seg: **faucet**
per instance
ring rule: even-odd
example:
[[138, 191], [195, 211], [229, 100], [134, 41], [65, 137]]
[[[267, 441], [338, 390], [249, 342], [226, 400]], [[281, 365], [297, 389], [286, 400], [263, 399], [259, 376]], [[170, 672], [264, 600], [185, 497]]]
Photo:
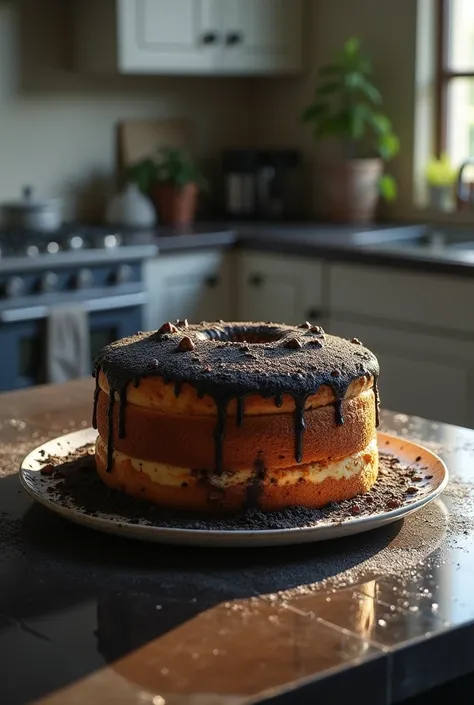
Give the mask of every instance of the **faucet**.
[[456, 191], [458, 209], [463, 210], [469, 208], [474, 209], [474, 186], [472, 182], [467, 182], [463, 181], [463, 174], [466, 168], [470, 166], [474, 166], [474, 158], [469, 158], [460, 167], [457, 180]]

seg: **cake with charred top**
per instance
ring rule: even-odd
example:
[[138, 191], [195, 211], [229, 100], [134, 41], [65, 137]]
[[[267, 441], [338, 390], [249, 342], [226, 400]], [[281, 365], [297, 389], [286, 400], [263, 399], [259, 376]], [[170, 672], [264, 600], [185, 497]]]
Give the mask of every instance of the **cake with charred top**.
[[96, 358], [93, 422], [99, 433], [96, 446], [97, 471], [108, 486], [164, 506], [213, 512], [236, 512], [252, 505], [268, 512], [295, 505], [316, 508], [367, 492], [376, 481], [378, 469], [377, 428], [379, 403], [377, 387], [379, 368], [377, 358], [356, 339], [348, 340], [325, 334], [321, 327], [306, 323], [296, 327], [271, 323], [222, 322], [191, 325], [187, 321], [167, 322], [158, 331], [138, 334], [106, 346]]

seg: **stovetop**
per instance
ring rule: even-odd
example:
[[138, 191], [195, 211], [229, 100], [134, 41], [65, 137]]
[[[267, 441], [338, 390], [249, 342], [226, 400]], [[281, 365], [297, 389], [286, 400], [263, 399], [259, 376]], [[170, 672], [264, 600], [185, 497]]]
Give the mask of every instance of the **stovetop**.
[[156, 234], [152, 231], [141, 231], [77, 224], [67, 224], [51, 234], [17, 229], [0, 228], [0, 273], [11, 270], [24, 271], [63, 266], [81, 266], [85, 264], [99, 264], [103, 262], [144, 260], [157, 254]]
[[52, 233], [45, 233], [16, 229], [10, 229], [0, 228], [0, 254], [1, 258], [10, 257], [36, 257], [43, 254], [55, 255], [59, 252], [89, 250], [110, 250], [120, 247], [151, 243], [151, 234], [139, 233], [122, 229], [109, 228], [105, 226], [94, 226], [69, 224]]

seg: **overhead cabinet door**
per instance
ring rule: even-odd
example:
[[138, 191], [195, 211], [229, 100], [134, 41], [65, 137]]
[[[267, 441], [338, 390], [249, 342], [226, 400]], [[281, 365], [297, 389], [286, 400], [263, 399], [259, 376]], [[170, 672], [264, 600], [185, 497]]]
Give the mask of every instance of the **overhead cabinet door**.
[[220, 29], [220, 13], [219, 0], [118, 0], [118, 31], [119, 67], [123, 72], [152, 73], [196, 73], [211, 72], [216, 64]]
[[223, 70], [238, 73], [285, 73], [300, 70], [302, 61], [302, 2], [298, 0], [222, 0], [224, 41], [226, 49], [223, 53]]

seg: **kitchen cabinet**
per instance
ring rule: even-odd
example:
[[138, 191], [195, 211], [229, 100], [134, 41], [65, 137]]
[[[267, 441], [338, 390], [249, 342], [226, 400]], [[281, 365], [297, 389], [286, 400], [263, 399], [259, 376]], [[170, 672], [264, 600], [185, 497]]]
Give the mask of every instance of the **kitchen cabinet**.
[[222, 320], [233, 320], [232, 283], [231, 256], [222, 251], [211, 250], [206, 252], [179, 254], [161, 255], [145, 264], [145, 282], [148, 298], [145, 315], [146, 330], [155, 330], [165, 322], [186, 318], [191, 322]]
[[302, 16], [303, 4], [298, 0], [221, 0], [222, 12], [222, 30], [225, 49], [222, 53], [222, 70], [231, 73], [267, 73], [297, 71], [302, 67]]
[[378, 356], [381, 370], [379, 386], [382, 406], [391, 410], [464, 426], [474, 426], [474, 340], [459, 339], [433, 334], [398, 330], [385, 325], [375, 325], [356, 319], [342, 320], [332, 315], [327, 324], [329, 333], [348, 338], [356, 336]]
[[129, 73], [138, 72], [173, 72], [205, 73], [212, 72], [217, 60], [217, 37], [216, 17], [220, 0], [118, 0], [118, 33], [119, 65], [123, 72]]
[[265, 254], [254, 252], [239, 252], [237, 260], [237, 283], [239, 320], [248, 320], [282, 322], [292, 324], [299, 324], [307, 320], [324, 326], [322, 282], [322, 264], [318, 261], [297, 257], [275, 254]]
[[329, 266], [328, 285], [328, 296], [331, 312], [386, 322], [388, 320], [406, 329], [424, 330], [429, 329], [474, 334], [474, 307], [468, 304], [474, 300], [474, 280], [469, 278], [423, 272], [397, 270], [389, 267], [353, 264], [333, 264]]
[[460, 425], [474, 426], [474, 313], [468, 302], [474, 300], [474, 282], [467, 278], [425, 272], [403, 271], [385, 267], [331, 263], [328, 267], [328, 285], [329, 331], [347, 337], [358, 337], [378, 356], [381, 368], [380, 386], [382, 403], [386, 408]]
[[95, 71], [117, 71], [129, 74], [233, 74], [246, 75], [296, 72], [302, 68], [302, 46], [303, 0], [99, 0], [75, 0], [76, 61], [79, 68]]

